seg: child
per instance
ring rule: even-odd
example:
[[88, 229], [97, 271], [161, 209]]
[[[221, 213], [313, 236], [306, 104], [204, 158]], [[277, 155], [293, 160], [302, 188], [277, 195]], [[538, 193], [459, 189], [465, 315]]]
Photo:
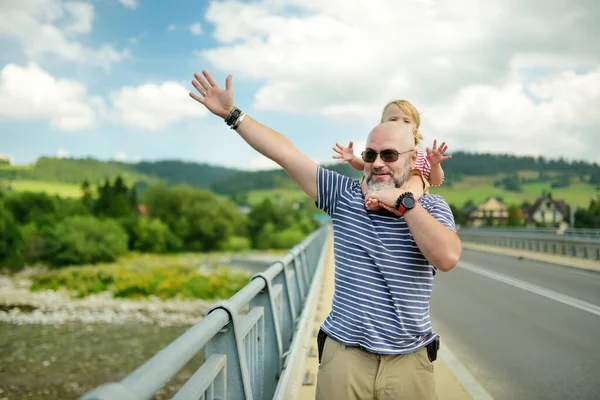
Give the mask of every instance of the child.
[[[437, 149], [437, 141], [434, 140], [433, 149], [426, 148], [426, 151], [416, 147], [417, 156], [409, 177], [402, 188], [413, 193], [416, 201], [428, 190], [429, 186], [439, 186], [443, 183], [444, 177], [444, 173], [441, 165], [441, 161], [448, 160], [452, 156], [443, 156], [447, 150], [447, 146], [444, 141]], [[412, 128], [415, 139], [415, 145], [419, 145], [423, 138], [422, 134], [418, 131], [420, 124], [420, 117], [419, 113], [411, 103], [405, 100], [396, 100], [387, 104], [384, 108], [380, 122], [397, 121], [400, 123], [409, 124]], [[350, 142], [347, 148], [337, 143], [333, 149], [338, 155], [331, 156], [335, 159], [348, 162], [351, 167], [362, 172], [364, 168], [364, 161], [360, 158], [353, 155], [353, 142]], [[377, 201], [372, 201], [366, 200], [367, 209], [378, 210], [380, 207]], [[362, 185], [362, 191], [366, 195], [369, 189], [365, 182], [363, 176]]]

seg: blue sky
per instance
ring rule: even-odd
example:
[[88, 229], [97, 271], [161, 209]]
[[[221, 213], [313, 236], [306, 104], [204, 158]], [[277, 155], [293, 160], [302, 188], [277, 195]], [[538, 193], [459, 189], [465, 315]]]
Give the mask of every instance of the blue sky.
[[587, 0], [575, 4], [560, 0], [549, 5], [540, 0], [500, 0], [488, 5], [474, 0], [447, 1], [443, 0], [312, 1], [288, 0], [239, 1], [77, 0], [4, 0], [0, 5], [0, 152], [19, 164], [33, 162], [41, 155], [137, 160], [182, 159], [247, 169], [266, 168], [273, 165], [256, 153], [220, 121], [187, 97], [193, 72], [206, 68], [222, 83], [227, 73], [233, 73], [236, 104], [256, 119], [287, 135], [299, 148], [318, 162], [330, 162], [334, 143], [355, 140], [358, 153], [369, 131], [377, 122], [383, 105], [396, 97], [411, 100], [422, 113], [425, 146], [435, 138], [447, 141], [451, 150], [539, 155], [593, 161], [600, 159], [593, 149], [600, 145], [600, 49], [597, 43], [600, 5]]

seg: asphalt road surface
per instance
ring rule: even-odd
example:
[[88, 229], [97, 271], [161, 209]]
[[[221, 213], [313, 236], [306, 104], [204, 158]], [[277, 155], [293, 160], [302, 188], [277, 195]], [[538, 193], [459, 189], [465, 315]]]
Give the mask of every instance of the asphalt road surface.
[[450, 272], [438, 274], [435, 280], [431, 308], [433, 327], [442, 336], [442, 347], [445, 342], [461, 362], [490, 395], [497, 400], [534, 399], [600, 399], [600, 273], [465, 249], [458, 266]]

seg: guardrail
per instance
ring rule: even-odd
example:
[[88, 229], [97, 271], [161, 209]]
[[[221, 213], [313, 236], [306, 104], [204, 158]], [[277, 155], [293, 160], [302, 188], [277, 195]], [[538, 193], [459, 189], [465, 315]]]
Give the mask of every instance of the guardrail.
[[556, 228], [536, 227], [481, 227], [477, 228], [461, 228], [468, 231], [489, 232], [497, 232], [510, 233], [534, 235], [547, 235], [556, 236], [554, 235], [582, 238], [596, 238], [600, 241], [600, 229], [574, 228], [560, 229]]
[[600, 237], [588, 237], [551, 233], [548, 231], [536, 232], [536, 230], [525, 229], [487, 228], [460, 228], [459, 233], [460, 238], [464, 241], [525, 250], [591, 259], [600, 260]]
[[298, 343], [303, 340], [294, 333], [302, 322], [305, 301], [315, 298], [326, 243], [330, 228], [327, 224], [311, 234], [300, 244], [291, 249], [285, 256], [262, 273], [254, 275], [248, 284], [228, 300], [218, 303], [209, 310], [204, 318], [120, 382], [105, 384], [84, 395], [83, 400], [136, 400], [149, 399], [168, 382], [199, 352], [203, 350], [203, 364], [174, 396], [174, 400], [193, 399], [211, 400], [216, 399], [270, 399], [285, 390], [279, 387], [289, 381], [284, 370], [292, 349], [299, 349]]

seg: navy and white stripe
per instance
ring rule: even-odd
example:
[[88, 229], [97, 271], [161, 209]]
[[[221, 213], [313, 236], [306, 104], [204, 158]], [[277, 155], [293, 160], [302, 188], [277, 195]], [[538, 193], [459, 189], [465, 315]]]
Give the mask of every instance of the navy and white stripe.
[[[403, 354], [412, 352], [424, 346], [436, 337], [431, 328], [429, 304], [435, 269], [425, 258], [417, 246], [403, 218], [399, 218], [387, 212], [377, 212], [366, 210], [359, 182], [329, 170], [319, 167], [317, 179], [318, 191], [317, 206], [331, 216], [334, 230], [335, 288], [331, 312], [321, 327], [329, 336], [348, 346], [360, 346], [373, 353], [384, 354]], [[455, 230], [454, 218], [448, 205], [440, 195], [424, 195], [419, 202], [434, 218], [450, 229]]]

